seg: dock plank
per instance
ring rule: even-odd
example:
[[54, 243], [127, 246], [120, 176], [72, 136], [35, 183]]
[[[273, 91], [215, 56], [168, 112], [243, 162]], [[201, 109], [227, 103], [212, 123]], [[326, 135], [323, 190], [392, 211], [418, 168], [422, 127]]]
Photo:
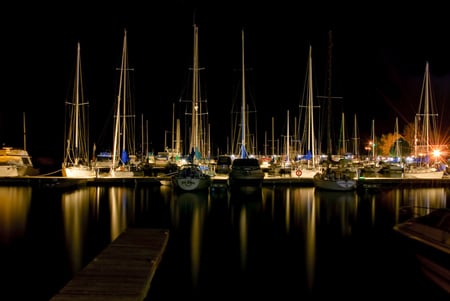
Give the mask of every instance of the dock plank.
[[161, 260], [167, 244], [169, 236], [168, 230], [164, 229], [132, 228], [127, 229], [86, 266], [80, 271], [54, 296], [49, 300], [54, 301], [61, 301], [120, 300], [131, 301], [144, 300], [150, 287], [151, 281]]

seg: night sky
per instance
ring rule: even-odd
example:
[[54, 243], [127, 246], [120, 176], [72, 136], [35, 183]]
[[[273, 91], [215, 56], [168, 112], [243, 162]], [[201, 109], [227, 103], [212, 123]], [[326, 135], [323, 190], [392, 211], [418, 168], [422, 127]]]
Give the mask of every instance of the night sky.
[[245, 51], [248, 82], [257, 111], [259, 148], [263, 149], [264, 131], [271, 135], [273, 117], [277, 136], [285, 134], [287, 109], [294, 117], [301, 101], [309, 44], [313, 52], [313, 70], [317, 94], [326, 95], [329, 36], [331, 30], [333, 43], [331, 60], [332, 68], [332, 95], [343, 98], [334, 103], [334, 118], [339, 119], [345, 113], [348, 132], [352, 134], [353, 116], [357, 116], [361, 143], [369, 139], [373, 119], [377, 135], [394, 132], [395, 118], [399, 118], [400, 132], [407, 122], [413, 122], [420, 100], [420, 92], [426, 61], [430, 62], [433, 89], [439, 110], [441, 127], [446, 130], [449, 122], [445, 116], [450, 109], [446, 104], [450, 99], [450, 23], [442, 6], [392, 8], [380, 2], [366, 3], [364, 8], [317, 2], [314, 7], [305, 4], [285, 2], [225, 1], [204, 5], [187, 1], [169, 1], [166, 6], [151, 2], [139, 4], [128, 3], [118, 4], [108, 3], [103, 7], [80, 4], [74, 1], [56, 6], [20, 4], [3, 11], [2, 28], [2, 54], [3, 92], [0, 114], [0, 139], [4, 145], [22, 147], [24, 143], [22, 116], [26, 114], [26, 146], [33, 158], [51, 157], [59, 163], [63, 157], [64, 102], [69, 95], [77, 45], [80, 41], [85, 89], [91, 112], [91, 142], [105, 148], [112, 143], [112, 111], [116, 95], [124, 29], [128, 32], [129, 65], [134, 69], [134, 91], [139, 125], [142, 116], [149, 124], [149, 140], [155, 152], [164, 150], [165, 131], [171, 130], [173, 105], [177, 106], [186, 82], [186, 76], [192, 64], [193, 23], [199, 26], [199, 51], [202, 82], [205, 86], [213, 150], [220, 149], [225, 153], [231, 129], [231, 107], [237, 93], [235, 80], [240, 77], [241, 55], [241, 29], [245, 30]]

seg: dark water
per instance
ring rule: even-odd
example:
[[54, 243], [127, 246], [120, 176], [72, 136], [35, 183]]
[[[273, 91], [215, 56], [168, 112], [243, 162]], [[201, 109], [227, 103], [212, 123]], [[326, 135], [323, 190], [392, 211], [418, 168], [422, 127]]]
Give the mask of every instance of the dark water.
[[34, 189], [27, 187], [0, 187], [1, 300], [48, 300], [127, 227], [134, 226], [170, 229], [170, 238], [166, 251], [154, 277], [147, 299], [155, 301], [185, 298], [201, 300], [226, 300], [234, 298], [263, 298], [317, 300], [336, 298], [354, 299], [399, 297], [403, 299], [424, 296], [429, 300], [448, 300], [449, 296], [423, 276], [407, 246], [393, 232], [392, 225], [413, 215], [425, 215], [429, 208], [449, 207], [449, 190], [445, 188], [396, 188], [373, 192], [321, 192], [309, 187], [280, 186], [263, 187], [262, 191], [239, 191], [213, 190], [208, 193], [174, 193], [170, 186], [142, 187], [87, 187], [69, 191], [48, 188]]

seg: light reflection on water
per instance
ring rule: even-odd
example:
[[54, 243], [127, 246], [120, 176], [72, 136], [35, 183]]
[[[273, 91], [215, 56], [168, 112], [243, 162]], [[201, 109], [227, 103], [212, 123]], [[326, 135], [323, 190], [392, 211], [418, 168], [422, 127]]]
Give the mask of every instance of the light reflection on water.
[[86, 234], [88, 230], [89, 213], [89, 191], [85, 189], [83, 190], [77, 190], [62, 195], [62, 209], [64, 233], [64, 238], [66, 239], [65, 250], [71, 266], [71, 272], [73, 273], [80, 270], [83, 266], [83, 262], [82, 262], [84, 249], [86, 240]]
[[[304, 299], [324, 298], [331, 289], [337, 297], [351, 298], [359, 288], [373, 292], [374, 297], [389, 292], [397, 293], [403, 297], [415, 296], [411, 289], [430, 293], [430, 287], [412, 264], [402, 257], [402, 246], [393, 238], [392, 229], [394, 224], [412, 216], [424, 215], [432, 209], [449, 206], [448, 188], [399, 188], [382, 190], [375, 193], [363, 192], [336, 192], [317, 191], [311, 187], [273, 186], [254, 191], [238, 192], [216, 189], [206, 193], [174, 193], [169, 185], [153, 187], [85, 187], [70, 191], [65, 191], [24, 187], [0, 187], [0, 235], [4, 294], [14, 293], [18, 299], [48, 300], [78, 271], [99, 253], [127, 227], [137, 226], [170, 229], [169, 243], [151, 286], [149, 300], [166, 300], [178, 297], [181, 291], [185, 296], [211, 300], [212, 296], [226, 298], [239, 296], [256, 298], [271, 295], [284, 299], [294, 295]], [[11, 289], [17, 285], [22, 285], [30, 282], [30, 289], [19, 291]], [[366, 281], [378, 273], [384, 275], [375, 281]]]
[[182, 192], [177, 194], [173, 194], [171, 203], [172, 223], [174, 227], [183, 227], [187, 222], [191, 225], [185, 228], [186, 233], [186, 237], [189, 242], [189, 248], [191, 277], [192, 284], [195, 288], [198, 283], [201, 262], [202, 250], [204, 249], [202, 246], [204, 233], [205, 229], [204, 225], [209, 205], [209, 194], [206, 192], [200, 192], [196, 193], [190, 192]]
[[21, 189], [17, 189], [16, 187], [0, 187], [0, 241], [2, 245], [7, 245], [11, 243], [16, 239], [21, 239], [26, 231], [27, 218], [28, 216], [32, 194], [32, 189], [29, 187], [25, 187]]

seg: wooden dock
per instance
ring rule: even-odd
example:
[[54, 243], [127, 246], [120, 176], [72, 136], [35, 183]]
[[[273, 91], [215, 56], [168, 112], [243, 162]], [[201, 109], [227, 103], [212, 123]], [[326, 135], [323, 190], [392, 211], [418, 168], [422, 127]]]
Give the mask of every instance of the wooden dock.
[[100, 301], [104, 300], [112, 301], [116, 300], [125, 301], [131, 301], [144, 300], [148, 292], [153, 277], [167, 245], [169, 237], [169, 232], [165, 229], [133, 228], [128, 228], [102, 252], [80, 271], [57, 294], [50, 299], [52, 301]]

